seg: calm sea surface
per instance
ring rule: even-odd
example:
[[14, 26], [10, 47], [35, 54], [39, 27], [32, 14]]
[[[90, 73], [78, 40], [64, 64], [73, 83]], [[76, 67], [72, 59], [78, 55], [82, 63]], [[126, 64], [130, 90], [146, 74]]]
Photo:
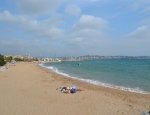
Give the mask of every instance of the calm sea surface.
[[107, 60], [109, 59], [105, 60], [101, 60], [83, 61], [70, 62], [50, 63], [46, 63], [42, 65], [45, 67], [51, 69], [60, 74], [66, 75], [68, 77], [72, 77], [83, 81], [92, 83], [98, 85], [124, 90], [141, 93], [150, 93], [150, 60], [143, 59], [139, 60], [129, 59], [113, 59]]

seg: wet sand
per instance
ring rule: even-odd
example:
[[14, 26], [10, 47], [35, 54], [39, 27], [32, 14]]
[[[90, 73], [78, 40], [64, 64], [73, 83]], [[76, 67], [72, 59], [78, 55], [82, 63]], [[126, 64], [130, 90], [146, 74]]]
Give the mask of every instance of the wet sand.
[[[9, 67], [7, 70], [0, 72], [0, 115], [140, 115], [142, 112], [150, 110], [150, 95], [146, 95], [117, 90], [93, 85], [76, 80], [71, 79], [67, 78], [45, 69], [40, 67], [34, 63], [25, 63], [17, 63], [16, 66]], [[70, 86], [74, 85], [83, 90], [73, 94], [65, 94], [56, 89], [61, 86]]]

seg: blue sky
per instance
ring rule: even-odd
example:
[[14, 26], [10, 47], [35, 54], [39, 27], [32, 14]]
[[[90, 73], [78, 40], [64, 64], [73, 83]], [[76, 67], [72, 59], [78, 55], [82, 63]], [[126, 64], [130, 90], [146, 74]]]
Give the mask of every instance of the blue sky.
[[5, 0], [0, 0], [0, 53], [5, 54], [10, 54], [14, 55], [19, 54], [27, 54], [29, 53], [34, 56], [74, 56], [90, 54], [93, 55], [118, 55], [139, 56], [143, 55], [150, 56], [150, 0], [76, 0], [74, 1], [64, 0]]

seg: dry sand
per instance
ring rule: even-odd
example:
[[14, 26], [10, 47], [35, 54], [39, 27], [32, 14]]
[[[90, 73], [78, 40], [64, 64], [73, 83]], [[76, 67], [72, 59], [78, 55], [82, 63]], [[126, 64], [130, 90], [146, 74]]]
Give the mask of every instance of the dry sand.
[[[140, 115], [142, 112], [150, 110], [150, 95], [145, 95], [116, 90], [92, 85], [75, 80], [68, 79], [40, 67], [36, 64], [30, 63], [17, 63], [17, 65], [6, 70], [0, 73], [0, 115]], [[56, 89], [57, 87], [71, 85], [73, 84], [77, 85], [82, 90], [74, 94], [64, 94], [57, 90]]]

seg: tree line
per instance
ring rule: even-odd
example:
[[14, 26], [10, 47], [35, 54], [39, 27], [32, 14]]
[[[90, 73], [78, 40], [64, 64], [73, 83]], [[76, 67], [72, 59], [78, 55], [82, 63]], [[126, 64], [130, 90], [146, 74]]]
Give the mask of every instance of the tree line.
[[0, 66], [2, 66], [6, 64], [5, 59], [4, 61], [4, 56], [0, 54]]
[[1, 54], [0, 55], [0, 66], [2, 66], [6, 64], [8, 61], [10, 63], [12, 61], [13, 57], [11, 56], [5, 56]]
[[16, 57], [14, 58], [11, 56], [5, 56], [1, 54], [0, 55], [0, 66], [2, 66], [6, 64], [8, 61], [9, 63], [13, 60], [17, 61], [15, 62], [22, 61], [27, 62], [38, 61], [38, 58], [28, 59], [24, 59]]

